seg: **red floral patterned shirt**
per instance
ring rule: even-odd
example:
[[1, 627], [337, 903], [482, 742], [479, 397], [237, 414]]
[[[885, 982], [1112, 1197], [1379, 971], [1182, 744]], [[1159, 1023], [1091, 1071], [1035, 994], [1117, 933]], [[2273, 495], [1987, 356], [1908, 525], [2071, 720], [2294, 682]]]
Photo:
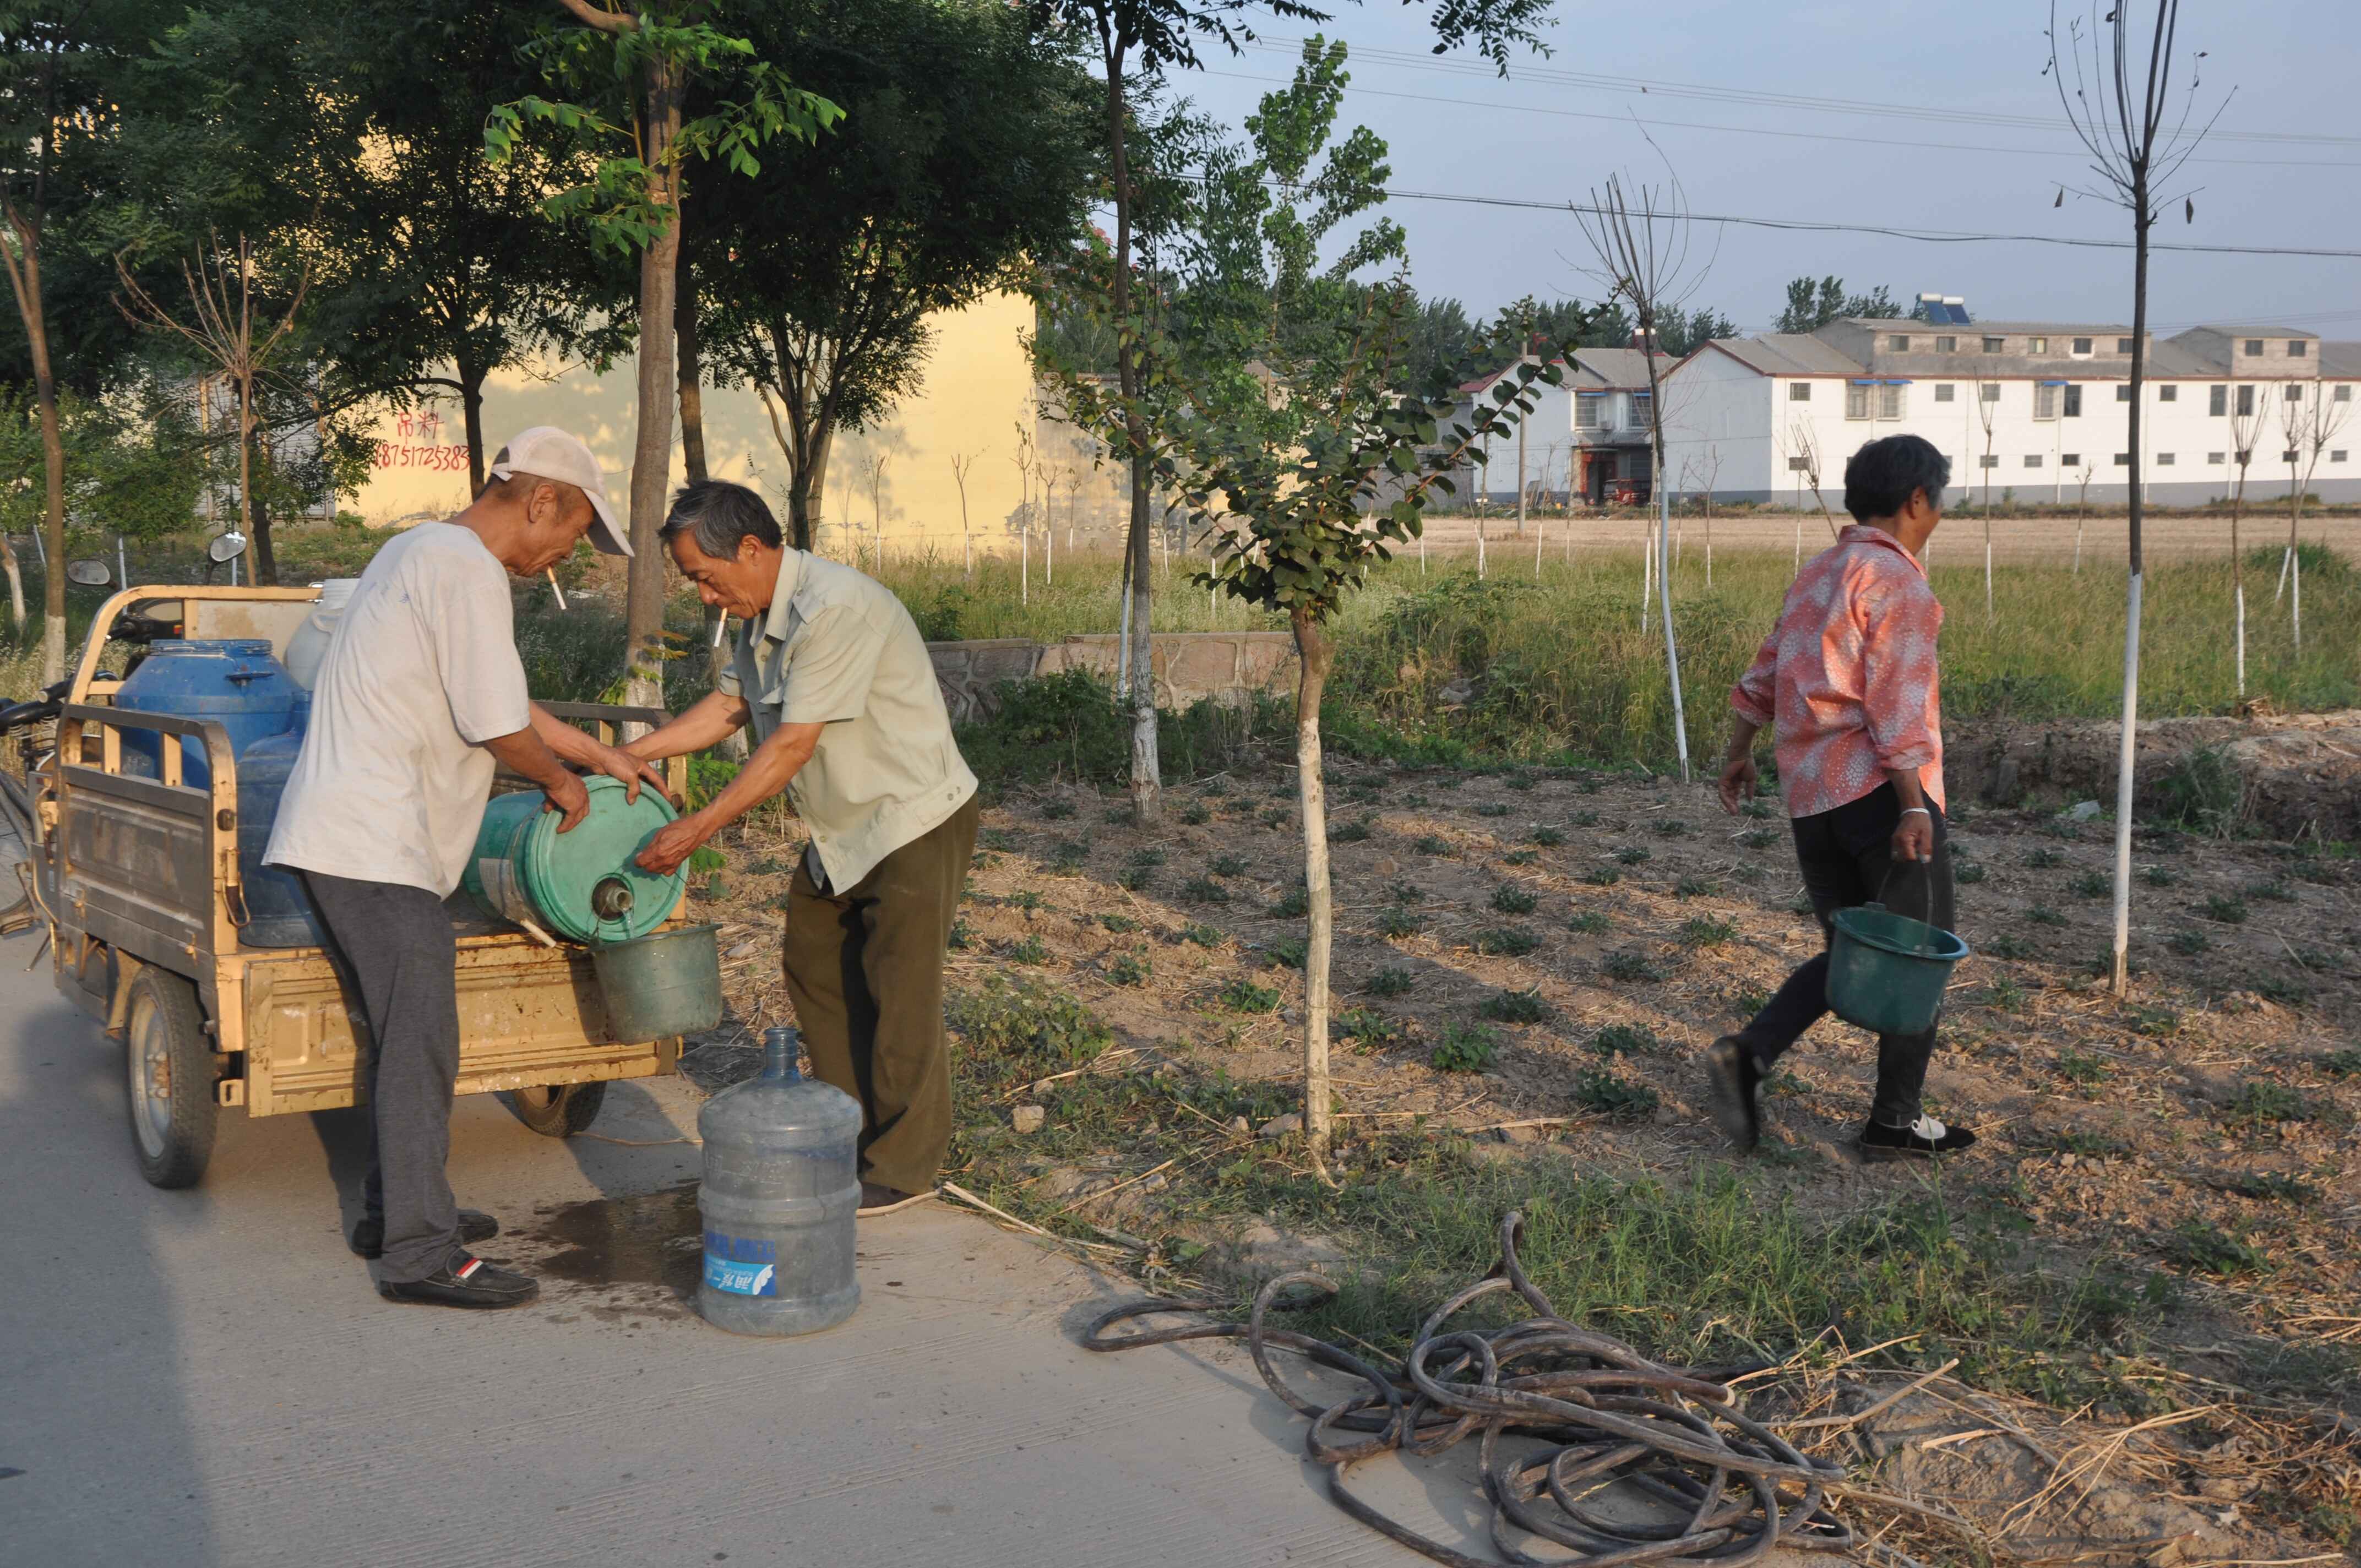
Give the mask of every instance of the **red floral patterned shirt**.
[[1789, 816], [1797, 818], [1829, 811], [1866, 795], [1884, 783], [1888, 771], [1916, 770], [1923, 790], [1938, 808], [1944, 802], [1937, 653], [1942, 611], [1918, 560], [1890, 533], [1858, 522], [1842, 530], [1835, 545], [1806, 564], [1786, 595], [1778, 622], [1730, 696], [1735, 713], [1760, 728], [1774, 728], [1777, 765]]

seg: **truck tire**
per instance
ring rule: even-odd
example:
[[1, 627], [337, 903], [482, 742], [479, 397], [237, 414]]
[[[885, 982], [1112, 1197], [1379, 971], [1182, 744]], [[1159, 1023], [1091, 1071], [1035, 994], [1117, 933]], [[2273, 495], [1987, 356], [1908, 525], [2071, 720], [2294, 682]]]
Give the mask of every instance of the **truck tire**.
[[201, 1179], [209, 1161], [216, 1133], [215, 1066], [195, 988], [181, 977], [153, 967], [143, 967], [131, 981], [125, 1020], [125, 1052], [129, 1115], [135, 1153], [144, 1179], [159, 1189], [190, 1188]]
[[522, 1122], [533, 1131], [553, 1137], [569, 1137], [588, 1128], [601, 1108], [608, 1085], [604, 1080], [568, 1085], [554, 1085], [513, 1091], [511, 1096], [513, 1108]]

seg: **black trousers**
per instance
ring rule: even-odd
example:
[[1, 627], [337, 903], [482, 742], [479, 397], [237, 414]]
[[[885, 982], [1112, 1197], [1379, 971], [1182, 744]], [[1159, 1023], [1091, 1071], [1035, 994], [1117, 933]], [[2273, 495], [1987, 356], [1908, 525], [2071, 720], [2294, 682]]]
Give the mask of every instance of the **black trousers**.
[[303, 872], [325, 928], [328, 952], [351, 1001], [359, 1003], [373, 1043], [366, 1070], [370, 1134], [364, 1196], [365, 1213], [385, 1223], [380, 1277], [390, 1282], [414, 1282], [445, 1266], [457, 1241], [457, 1208], [445, 1171], [460, 1042], [456, 996], [456, 934], [442, 900], [429, 890]]
[[[1928, 802], [1934, 835], [1933, 858], [1924, 862], [1895, 861], [1891, 854], [1891, 838], [1900, 819], [1900, 801], [1891, 784], [1832, 811], [1794, 819], [1791, 824], [1800, 870], [1826, 941], [1836, 911], [1878, 901], [1895, 913], [1954, 930], [1954, 888], [1946, 820], [1940, 808]], [[1766, 1006], [1739, 1034], [1765, 1072], [1828, 1009], [1825, 992], [1828, 960], [1824, 950], [1795, 970]], [[1910, 1036], [1880, 1036], [1877, 1080], [1871, 1119], [1890, 1126], [1905, 1126], [1919, 1118], [1926, 1069], [1935, 1045], [1939, 1018], [1923, 1033]]]

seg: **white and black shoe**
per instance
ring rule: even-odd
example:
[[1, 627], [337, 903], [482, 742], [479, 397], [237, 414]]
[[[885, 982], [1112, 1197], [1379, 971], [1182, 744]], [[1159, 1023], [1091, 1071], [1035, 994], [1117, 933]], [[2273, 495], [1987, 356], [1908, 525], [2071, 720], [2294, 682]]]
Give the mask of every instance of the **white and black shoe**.
[[1761, 1129], [1760, 1094], [1763, 1074], [1751, 1048], [1736, 1036], [1725, 1036], [1715, 1041], [1704, 1055], [1712, 1117], [1740, 1154], [1751, 1153], [1759, 1144]]
[[525, 1275], [496, 1266], [460, 1249], [455, 1249], [445, 1266], [426, 1277], [412, 1281], [379, 1281], [379, 1295], [392, 1301], [478, 1310], [502, 1310], [528, 1305], [538, 1298], [538, 1281]]
[[1871, 1162], [1928, 1158], [1962, 1152], [1977, 1143], [1976, 1134], [1965, 1128], [1948, 1126], [1936, 1117], [1923, 1114], [1906, 1126], [1890, 1126], [1872, 1119], [1865, 1125], [1860, 1141], [1863, 1157]]

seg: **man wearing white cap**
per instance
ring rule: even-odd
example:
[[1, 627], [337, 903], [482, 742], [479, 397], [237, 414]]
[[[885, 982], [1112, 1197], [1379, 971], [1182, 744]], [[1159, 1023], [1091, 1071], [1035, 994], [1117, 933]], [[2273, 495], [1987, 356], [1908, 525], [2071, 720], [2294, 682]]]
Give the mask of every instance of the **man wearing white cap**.
[[534, 1280], [476, 1259], [466, 1245], [498, 1234], [489, 1215], [457, 1210], [445, 1170], [458, 1054], [455, 933], [442, 903], [457, 887], [499, 766], [542, 785], [566, 832], [588, 813], [588, 791], [566, 764], [599, 770], [631, 785], [662, 775], [532, 705], [514, 641], [509, 575], [531, 579], [567, 556], [585, 533], [605, 554], [630, 555], [627, 532], [616, 521], [596, 459], [579, 439], [552, 427], [527, 429], [497, 455], [484, 492], [449, 522], [419, 524], [384, 545], [363, 573], [319, 670], [309, 728], [264, 860], [302, 872], [345, 984], [366, 1015], [374, 1047], [368, 1067], [371, 1133], [362, 1216], [350, 1240], [355, 1252], [379, 1262], [379, 1290], [390, 1299], [481, 1309], [523, 1305], [538, 1294]]

